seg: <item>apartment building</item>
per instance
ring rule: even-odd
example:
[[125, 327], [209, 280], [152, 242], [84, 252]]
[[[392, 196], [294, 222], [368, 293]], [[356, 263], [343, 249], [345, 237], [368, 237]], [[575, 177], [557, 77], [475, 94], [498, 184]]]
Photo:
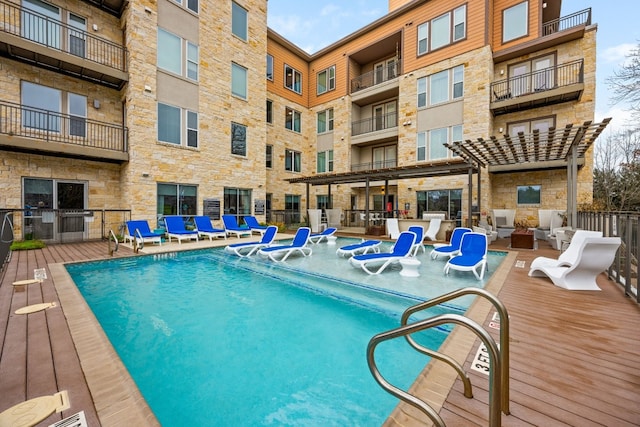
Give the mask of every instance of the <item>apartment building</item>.
[[[92, 218], [84, 211], [130, 209], [132, 217], [156, 222], [164, 214], [208, 214], [216, 221], [222, 213], [255, 214], [260, 218], [300, 220], [307, 208], [332, 207], [350, 211], [388, 209], [418, 218], [425, 211], [445, 211], [452, 217], [474, 209], [513, 208], [522, 216], [534, 215], [538, 208], [565, 208], [569, 191], [565, 149], [573, 140], [579, 149], [576, 172], [577, 200], [587, 203], [591, 197], [593, 159], [589, 147], [602, 127], [578, 127], [593, 118], [595, 90], [595, 30], [589, 9], [561, 18], [559, 0], [426, 1], [389, 1], [389, 14], [311, 56], [266, 26], [267, 0], [237, 0], [206, 2], [195, 0], [0, 0], [0, 89], [0, 208], [30, 210], [16, 217], [17, 238], [33, 236], [61, 242], [65, 236], [91, 236]], [[524, 159], [503, 152], [516, 149], [538, 153]], [[79, 211], [80, 220], [57, 218], [65, 210]], [[531, 199], [519, 200], [519, 189], [534, 191]], [[549, 152], [542, 162], [539, 152]]]

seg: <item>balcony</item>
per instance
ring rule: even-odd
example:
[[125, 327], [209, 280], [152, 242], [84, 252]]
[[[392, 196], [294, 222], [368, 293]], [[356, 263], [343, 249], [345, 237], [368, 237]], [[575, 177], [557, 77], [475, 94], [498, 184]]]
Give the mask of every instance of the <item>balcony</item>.
[[128, 81], [127, 64], [127, 51], [123, 46], [92, 34], [12, 3], [0, 1], [0, 55], [68, 75], [117, 89], [121, 88]]
[[535, 108], [543, 106], [578, 100], [584, 89], [584, 68], [583, 59], [573, 62], [528, 73], [491, 83], [491, 97], [490, 108], [494, 116]]
[[397, 122], [398, 124], [397, 112], [375, 116], [370, 118], [352, 122], [352, 136], [351, 141], [353, 145], [371, 142], [382, 142], [397, 139], [398, 133]]
[[587, 26], [591, 25], [591, 9], [589, 8], [564, 17], [553, 19], [543, 19], [543, 22], [540, 37], [530, 41], [518, 44], [515, 46], [494, 52], [493, 57], [494, 63], [499, 63], [525, 55], [533, 53], [584, 37], [585, 30]]
[[18, 151], [74, 158], [86, 158], [94, 160], [120, 163], [128, 161], [127, 130], [123, 125], [106, 123], [88, 119], [6, 102], [0, 102], [0, 147], [13, 151]]
[[387, 168], [392, 168], [397, 167], [397, 159], [389, 159], [391, 160], [369, 162], [365, 163], [353, 164], [351, 166], [351, 171], [354, 172], [375, 170]]
[[399, 85], [399, 81], [398, 77], [401, 72], [400, 62], [397, 61], [375, 70], [361, 75], [351, 80], [351, 86], [352, 102], [361, 106], [367, 104], [374, 103], [398, 95]]

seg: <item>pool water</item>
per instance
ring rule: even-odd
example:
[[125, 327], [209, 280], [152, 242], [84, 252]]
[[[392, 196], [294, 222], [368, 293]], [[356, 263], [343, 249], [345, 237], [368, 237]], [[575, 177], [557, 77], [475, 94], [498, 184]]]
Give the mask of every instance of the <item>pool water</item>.
[[[306, 259], [293, 259], [282, 266], [259, 258], [239, 259], [216, 249], [68, 265], [69, 272], [147, 401], [163, 426], [243, 426], [264, 425], [329, 426], [362, 426], [381, 425], [397, 403], [397, 399], [384, 392], [374, 380], [366, 364], [366, 345], [373, 335], [399, 326], [399, 317], [404, 309], [424, 299], [392, 288], [408, 280], [392, 270], [374, 279], [335, 256], [335, 246], [313, 245], [314, 255]], [[376, 355], [380, 371], [393, 383], [407, 390], [429, 359], [411, 350], [403, 339], [380, 345]], [[421, 343], [437, 349], [446, 337], [447, 329], [437, 329], [417, 336]], [[428, 315], [450, 312], [461, 313], [465, 306], [449, 305], [435, 308]], [[430, 262], [427, 256], [421, 256], [424, 265]], [[352, 243], [339, 238], [338, 245]], [[423, 279], [423, 288], [432, 279]]]

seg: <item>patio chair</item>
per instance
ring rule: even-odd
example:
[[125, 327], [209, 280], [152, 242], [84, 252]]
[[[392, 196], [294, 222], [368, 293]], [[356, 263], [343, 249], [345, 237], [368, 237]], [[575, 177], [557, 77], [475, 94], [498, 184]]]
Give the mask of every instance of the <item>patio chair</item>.
[[427, 230], [424, 235], [425, 238], [431, 241], [433, 241], [437, 240], [437, 235], [440, 229], [441, 224], [442, 220], [441, 218], [431, 218], [430, 221], [429, 226]]
[[232, 244], [225, 246], [225, 251], [241, 257], [247, 257], [257, 253], [260, 249], [268, 247], [272, 245], [277, 234], [278, 227], [274, 225], [269, 225], [259, 241], [257, 242], [245, 242]]
[[588, 290], [597, 291], [601, 290], [597, 284], [596, 279], [598, 275], [610, 267], [614, 261], [616, 253], [621, 243], [620, 237], [587, 237], [582, 242], [579, 247], [576, 261], [570, 266], [540, 266], [538, 270], [551, 279], [554, 285], [569, 290]]
[[379, 253], [379, 247], [381, 244], [381, 240], [363, 240], [359, 243], [344, 246], [337, 249], [336, 254], [340, 256], [349, 257], [356, 255], [371, 253]]
[[226, 214], [221, 216], [222, 218], [226, 234], [229, 235], [233, 234], [239, 238], [243, 236], [250, 236], [252, 233], [248, 226], [241, 226], [238, 224], [235, 215]]
[[[472, 271], [478, 280], [483, 279], [487, 264], [487, 248], [488, 242], [486, 233], [467, 232], [463, 234], [459, 253], [449, 259], [445, 265], [444, 271], [447, 275], [451, 269], [459, 271]], [[478, 272], [478, 267], [481, 270]]]
[[457, 227], [452, 231], [451, 239], [449, 244], [435, 245], [433, 250], [431, 251], [430, 255], [432, 259], [436, 259], [440, 256], [446, 256], [450, 258], [458, 254], [460, 250], [460, 246], [462, 241], [462, 238], [465, 233], [472, 232], [472, 230], [468, 228], [462, 227]]
[[339, 228], [341, 225], [341, 220], [343, 215], [341, 209], [325, 209], [325, 211], [327, 219], [327, 227], [332, 228], [330, 227]]
[[179, 244], [181, 244], [182, 240], [198, 240], [198, 232], [194, 230], [186, 230], [183, 218], [180, 216], [166, 216], [164, 217], [167, 236], [170, 243], [172, 238], [177, 239]]
[[125, 243], [128, 241], [133, 244], [134, 238], [138, 240], [138, 246], [140, 242], [145, 243], [155, 243], [162, 244], [162, 233], [156, 233], [151, 231], [148, 222], [145, 220], [131, 220], [126, 222], [127, 230], [128, 234], [124, 236]]
[[337, 230], [336, 228], [330, 227], [331, 228], [327, 228], [320, 233], [311, 234], [309, 237], [309, 241], [314, 244], [317, 244], [323, 241], [328, 241], [328, 236], [333, 236]]
[[398, 219], [394, 218], [388, 218], [387, 220], [386, 218], [386, 223], [387, 233], [391, 239], [395, 240], [399, 238], [400, 232], [399, 228]]
[[528, 275], [531, 277], [540, 277], [546, 275], [540, 269], [544, 267], [549, 267], [572, 266], [578, 259], [579, 251], [583, 241], [587, 238], [593, 238], [602, 237], [602, 232], [598, 231], [576, 230], [567, 249], [556, 259], [545, 257], [536, 257], [531, 263]]
[[291, 244], [287, 245], [278, 245], [261, 248], [258, 252], [261, 256], [267, 257], [273, 261], [278, 262], [283, 262], [290, 256], [293, 254], [300, 254], [306, 257], [312, 255], [312, 249], [306, 246], [312, 230], [308, 227], [299, 227], [296, 233]]
[[194, 216], [194, 220], [195, 228], [198, 234], [198, 237], [208, 237], [211, 242], [215, 238], [222, 238], [226, 239], [226, 233], [224, 229], [218, 229], [213, 227], [210, 218], [207, 216]]
[[424, 227], [416, 225], [411, 225], [413, 226], [409, 226], [408, 231], [413, 232], [416, 236], [414, 243], [411, 250], [411, 255], [415, 257], [420, 249], [421, 249], [423, 253], [427, 252], [423, 243], [424, 233]]
[[495, 226], [498, 233], [498, 237], [501, 238], [509, 237], [511, 233], [515, 230], [515, 209], [494, 209], [493, 212], [493, 217]]
[[370, 275], [379, 274], [391, 265], [396, 264], [403, 258], [410, 257], [412, 248], [416, 239], [415, 233], [408, 231], [402, 231], [390, 253], [370, 253], [352, 256], [349, 260], [352, 266], [360, 268]]
[[307, 209], [310, 228], [312, 233], [317, 233], [321, 231], [322, 221], [322, 209]]
[[267, 225], [261, 225], [258, 221], [256, 217], [251, 215], [247, 215], [249, 216], [244, 216], [244, 221], [247, 226], [248, 226], [252, 233], [257, 233], [263, 236], [267, 229]]

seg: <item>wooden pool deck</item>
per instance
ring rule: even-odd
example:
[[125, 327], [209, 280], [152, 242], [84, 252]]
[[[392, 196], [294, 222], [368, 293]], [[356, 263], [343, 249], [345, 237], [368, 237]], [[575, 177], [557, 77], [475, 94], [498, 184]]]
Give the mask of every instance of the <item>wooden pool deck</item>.
[[[602, 292], [568, 291], [556, 287], [543, 278], [528, 278], [527, 273], [531, 260], [538, 256], [557, 257], [558, 253], [541, 241], [539, 250], [511, 251], [486, 287], [505, 304], [510, 316], [510, 415], [502, 415], [502, 426], [639, 426], [640, 419], [640, 307], [602, 274], [598, 279]], [[79, 411], [84, 411], [89, 426], [152, 426], [158, 424], [63, 268], [61, 263], [108, 258], [106, 241], [55, 245], [38, 250], [14, 252], [0, 282], [0, 412], [26, 400], [67, 390], [71, 407], [60, 414], [53, 414], [36, 426], [47, 426]], [[417, 393], [435, 406], [448, 426], [488, 426], [488, 376], [469, 369], [480, 341], [461, 332], [461, 345], [454, 336], [446, 345], [453, 356], [463, 362], [473, 385], [474, 398], [468, 399], [462, 395], [462, 385], [441, 362], [431, 364], [415, 385]], [[394, 426], [429, 426], [428, 418], [414, 408], [399, 405], [385, 425]], [[470, 310], [497, 340], [499, 332], [489, 326], [494, 309], [478, 300]], [[48, 276], [42, 283], [14, 287], [12, 282], [32, 278], [35, 268], [45, 268]], [[14, 314], [22, 306], [54, 301], [58, 306], [27, 315]], [[115, 257], [136, 256], [131, 250], [121, 245]], [[508, 239], [499, 239], [491, 249], [506, 249]], [[174, 250], [178, 245], [164, 245], [160, 250]], [[181, 249], [194, 248], [196, 243], [184, 243]]]

